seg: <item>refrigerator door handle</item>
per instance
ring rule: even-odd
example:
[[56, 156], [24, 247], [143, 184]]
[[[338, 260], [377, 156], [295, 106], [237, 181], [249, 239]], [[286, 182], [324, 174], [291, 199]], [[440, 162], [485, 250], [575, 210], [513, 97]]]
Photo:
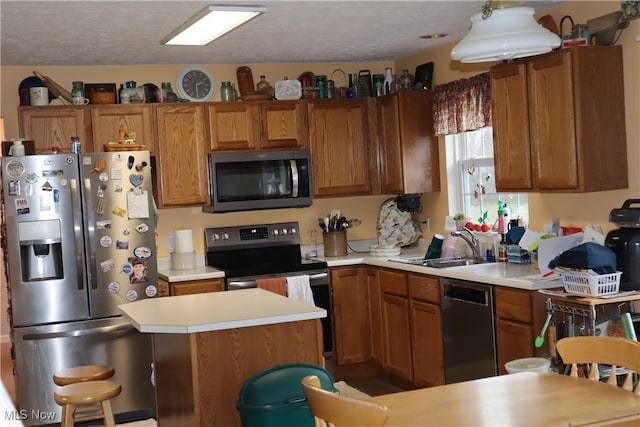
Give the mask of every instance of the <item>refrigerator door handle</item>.
[[136, 329], [130, 324], [125, 324], [106, 326], [97, 328], [68, 331], [48, 333], [43, 333], [25, 334], [22, 338], [24, 341], [39, 340], [61, 338], [77, 337], [119, 332], [128, 332]]
[[[96, 250], [89, 244], [95, 240], [95, 228], [89, 219], [89, 215], [85, 212], [87, 216], [87, 227], [86, 231], [88, 235], [84, 237], [86, 240], [87, 254], [86, 252], [88, 273], [90, 284], [92, 289], [98, 289], [96, 267]], [[84, 181], [84, 190], [86, 197], [85, 204], [88, 210], [90, 205], [91, 207], [93, 202], [92, 185], [91, 179], [85, 178]]]
[[82, 221], [79, 190], [78, 187], [77, 180], [73, 179], [70, 179], [70, 184], [71, 198], [73, 206], [73, 217], [76, 252], [76, 264], [77, 286], [79, 290], [83, 290], [85, 286], [85, 280], [83, 272], [84, 263], [83, 259], [84, 247], [83, 243], [84, 243], [82, 231]]

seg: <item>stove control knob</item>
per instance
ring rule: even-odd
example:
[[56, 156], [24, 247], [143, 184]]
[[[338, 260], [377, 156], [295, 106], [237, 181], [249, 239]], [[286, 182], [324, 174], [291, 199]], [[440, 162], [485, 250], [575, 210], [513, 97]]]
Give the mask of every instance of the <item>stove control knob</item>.
[[288, 233], [288, 230], [285, 228], [282, 229], [282, 234], [285, 235]]
[[222, 236], [223, 241], [224, 240], [228, 240], [230, 236], [229, 235], [227, 232], [224, 232]]
[[290, 234], [296, 234], [297, 232], [296, 228], [294, 227], [292, 227], [290, 231]]
[[217, 233], [213, 233], [213, 237], [214, 241], [216, 241], [220, 240], [220, 235]]
[[279, 234], [279, 230], [275, 229], [272, 231], [272, 232], [274, 236], [277, 236]]

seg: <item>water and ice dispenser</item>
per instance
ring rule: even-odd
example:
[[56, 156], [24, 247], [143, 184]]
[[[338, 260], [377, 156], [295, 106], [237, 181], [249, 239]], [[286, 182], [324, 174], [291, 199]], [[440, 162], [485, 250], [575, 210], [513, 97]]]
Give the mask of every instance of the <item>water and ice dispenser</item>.
[[25, 282], [58, 279], [64, 278], [63, 269], [61, 231], [60, 220], [44, 220], [42, 221], [36, 221], [22, 222], [18, 223], [18, 232], [20, 247], [22, 277], [22, 281]]

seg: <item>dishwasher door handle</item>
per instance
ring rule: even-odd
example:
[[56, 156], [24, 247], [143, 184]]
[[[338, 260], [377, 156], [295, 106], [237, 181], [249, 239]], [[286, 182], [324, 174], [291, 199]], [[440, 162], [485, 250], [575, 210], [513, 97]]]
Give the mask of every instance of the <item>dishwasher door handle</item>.
[[449, 299], [471, 304], [475, 304], [485, 306], [489, 306], [490, 296], [490, 290], [480, 289], [463, 286], [457, 286], [453, 284], [444, 284], [444, 297]]

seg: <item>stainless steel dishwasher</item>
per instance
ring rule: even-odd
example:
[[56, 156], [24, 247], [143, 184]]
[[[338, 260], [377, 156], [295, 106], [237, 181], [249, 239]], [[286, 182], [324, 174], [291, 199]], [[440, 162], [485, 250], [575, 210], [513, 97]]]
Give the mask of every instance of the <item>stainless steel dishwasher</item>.
[[453, 279], [443, 278], [441, 282], [442, 302], [442, 323], [444, 344], [445, 376], [446, 383], [454, 383], [497, 375], [497, 367], [494, 325], [494, 286]]

